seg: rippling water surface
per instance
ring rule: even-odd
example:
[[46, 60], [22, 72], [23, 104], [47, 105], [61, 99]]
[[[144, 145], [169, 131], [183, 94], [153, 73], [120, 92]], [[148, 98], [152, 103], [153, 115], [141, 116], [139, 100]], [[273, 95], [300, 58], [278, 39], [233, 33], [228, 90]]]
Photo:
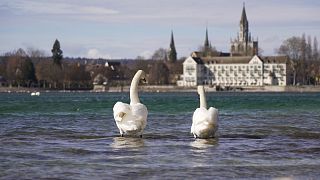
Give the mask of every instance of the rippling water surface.
[[149, 109], [148, 122], [143, 138], [120, 137], [112, 115], [112, 108], [116, 101], [129, 102], [128, 93], [43, 93], [38, 97], [33, 97], [28, 94], [0, 93], [0, 179], [41, 179], [45, 178], [66, 179], [116, 179], [120, 178], [145, 179], [188, 179], [192, 178], [209, 179], [252, 178], [268, 178], [317, 179], [320, 175], [320, 93], [207, 93], [208, 105], [218, 108], [220, 113], [219, 138], [206, 140], [196, 140], [189, 134], [191, 123], [192, 114], [198, 105], [198, 98], [196, 93], [141, 93], [141, 100]]

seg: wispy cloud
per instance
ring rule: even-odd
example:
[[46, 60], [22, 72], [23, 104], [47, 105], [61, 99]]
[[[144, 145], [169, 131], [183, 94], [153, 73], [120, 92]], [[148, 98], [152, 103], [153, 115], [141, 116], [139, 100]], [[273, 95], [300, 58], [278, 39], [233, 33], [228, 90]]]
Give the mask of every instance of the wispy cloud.
[[[209, 37], [213, 46], [220, 50], [228, 51], [230, 38], [235, 38], [239, 30], [239, 24], [242, 8], [243, 0], [234, 0], [230, 1], [220, 0], [104, 0], [57, 0], [53, 1], [47, 0], [0, 0], [0, 20], [4, 25], [0, 30], [0, 52], [7, 50], [19, 48], [22, 42], [28, 42], [40, 48], [52, 46], [48, 40], [61, 39], [65, 54], [69, 56], [114, 57], [122, 57], [133, 58], [139, 55], [148, 56], [156, 49], [160, 47], [166, 48], [169, 44], [170, 30], [174, 31], [178, 56], [185, 56], [202, 44], [204, 39], [204, 30], [207, 25], [209, 29]], [[251, 31], [253, 37], [259, 37], [259, 46], [264, 49], [266, 53], [272, 54], [275, 47], [279, 46], [285, 38], [304, 33], [319, 37], [320, 19], [320, 0], [270, 0], [266, 1], [246, 0], [246, 9]]]
[[83, 5], [75, 3], [60, 2], [52, 1], [23, 1], [17, 0], [19, 1], [10, 1], [1, 3], [1, 7], [8, 9], [9, 9], [15, 13], [22, 14], [26, 14], [49, 15], [76, 15], [80, 14], [85, 15], [111, 15], [120, 13], [116, 10], [111, 9], [104, 7], [97, 6]]
[[[136, 1], [128, 0], [115, 1], [111, 0], [95, 0], [91, 3], [83, 0], [59, 1], [61, 0], [51, 1], [21, 0], [5, 0], [0, 3], [0, 7], [8, 9], [17, 14], [26, 14], [62, 16], [66, 18], [70, 17], [95, 22], [139, 23], [170, 24], [182, 24], [197, 25], [201, 24], [205, 25], [206, 23], [217, 25], [230, 25], [239, 20], [242, 6], [243, 0], [229, 1], [218, 0], [214, 1], [182, 0], [134, 0]], [[320, 11], [318, 6], [307, 5], [302, 6], [301, 1], [293, 0], [289, 3], [286, 1], [259, 1], [247, 0], [247, 13], [250, 21], [257, 24], [268, 23], [281, 23], [303, 21], [319, 22]]]

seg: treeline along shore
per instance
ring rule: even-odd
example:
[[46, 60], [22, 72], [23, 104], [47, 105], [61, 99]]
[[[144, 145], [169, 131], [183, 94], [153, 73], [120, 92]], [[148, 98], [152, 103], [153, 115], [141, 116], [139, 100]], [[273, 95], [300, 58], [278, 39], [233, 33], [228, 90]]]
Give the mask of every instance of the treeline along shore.
[[[133, 76], [137, 70], [143, 70], [147, 75], [148, 85], [142, 87], [143, 91], [160, 92], [170, 92], [193, 91], [194, 88], [175, 86], [187, 69], [183, 70], [183, 64], [187, 57], [177, 58], [177, 53], [175, 49], [172, 35], [169, 51], [163, 48], [157, 49], [151, 57], [147, 58], [139, 56], [134, 59], [119, 59], [115, 60], [105, 59], [96, 59], [63, 57], [63, 52], [60, 47], [60, 42], [56, 39], [51, 50], [53, 56], [49, 56], [43, 51], [31, 48], [14, 50], [0, 55], [0, 84], [1, 92], [25, 92], [37, 90], [38, 91], [101, 91], [112, 92], [127, 91], [126, 89], [130, 84]], [[292, 83], [285, 87], [278, 86], [244, 87], [208, 87], [207, 91], [292, 91], [306, 92], [309, 91], [319, 91], [317, 86], [320, 85], [320, 55], [317, 38], [312, 41], [311, 37], [304, 34], [300, 37], [296, 36], [286, 39], [283, 43], [277, 50], [277, 54], [287, 56], [289, 60], [287, 65], [288, 69], [286, 76], [292, 78]], [[216, 55], [221, 54], [212, 47], [209, 50], [200, 45], [198, 53], [203, 55], [212, 54]]]
[[[218, 89], [215, 87], [205, 87], [206, 92], [301, 92], [299, 93], [308, 92], [320, 92], [320, 86], [312, 86], [306, 85], [304, 86], [268, 86], [252, 87], [248, 87], [229, 89]], [[16, 87], [0, 87], [0, 93], [21, 93], [44, 92], [77, 92], [82, 93], [80, 92], [106, 93], [110, 93], [108, 92], [114, 93], [129, 92], [130, 86], [119, 86], [109, 87], [102, 91], [100, 90], [57, 90], [38, 88], [26, 88], [22, 87], [18, 88]], [[141, 85], [138, 89], [142, 92], [154, 92], [158, 93], [177, 92], [195, 92], [197, 91], [196, 87], [181, 87], [173, 85]]]

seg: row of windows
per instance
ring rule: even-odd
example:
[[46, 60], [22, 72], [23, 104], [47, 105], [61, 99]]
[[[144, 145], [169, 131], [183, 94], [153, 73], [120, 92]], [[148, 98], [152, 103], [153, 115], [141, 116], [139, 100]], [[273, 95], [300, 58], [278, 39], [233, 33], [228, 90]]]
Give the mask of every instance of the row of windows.
[[233, 81], [242, 80], [248, 79], [247, 80], [251, 79], [254, 80], [254, 79], [257, 80], [257, 77], [220, 77], [216, 78], [213, 78], [213, 80], [218, 79], [216, 80], [223, 81], [232, 81], [235, 80]]
[[[242, 74], [257, 73], [262, 73], [262, 71], [254, 70], [240, 71], [230, 71], [223, 70], [219, 71], [214, 71], [213, 73], [217, 74], [218, 73], [222, 73], [223, 74], [227, 73], [228, 75], [228, 73], [233, 74]], [[207, 71], [207, 73], [210, 73], [210, 71]]]
[[283, 65], [264, 65], [264, 68], [269, 69], [271, 68], [276, 69], [276, 68], [280, 69], [284, 69], [285, 66]]
[[244, 85], [249, 86], [247, 85], [254, 86], [259, 86], [263, 84], [260, 82], [242, 82], [230, 83], [220, 82], [216, 82], [218, 83], [214, 83], [218, 85], [229, 86], [242, 86]]
[[195, 82], [195, 78], [193, 77], [185, 77], [185, 81], [190, 82]]
[[188, 71], [194, 71], [195, 69], [195, 67], [193, 66], [186, 66], [185, 70], [186, 69]]
[[252, 66], [254, 65], [249, 66], [247, 65], [237, 66], [233, 65], [235, 66], [229, 65], [231, 66], [222, 65], [219, 65], [215, 66], [210, 66], [214, 68], [212, 69], [231, 69], [229, 70], [238, 69], [253, 69], [253, 68], [257, 69], [261, 69], [263, 67], [261, 66]]
[[[262, 66], [261, 65], [257, 66], [253, 65], [243, 65], [239, 66], [238, 64], [238, 66], [234, 65], [214, 65], [216, 66], [211, 66], [210, 65], [211, 69], [217, 70], [216, 69], [220, 70], [218, 69], [226, 69], [231, 70], [236, 69], [234, 70], [239, 69], [262, 69]], [[278, 69], [284, 69], [285, 67], [285, 65], [281, 65], [277, 64], [279, 65], [264, 65], [263, 67], [266, 69], [271, 69], [269, 68]]]

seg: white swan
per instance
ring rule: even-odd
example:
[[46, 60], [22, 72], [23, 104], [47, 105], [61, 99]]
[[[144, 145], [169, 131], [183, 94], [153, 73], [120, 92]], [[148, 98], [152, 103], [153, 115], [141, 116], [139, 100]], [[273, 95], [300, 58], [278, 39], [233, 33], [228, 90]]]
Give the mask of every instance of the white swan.
[[137, 135], [141, 137], [144, 129], [146, 126], [147, 122], [147, 118], [148, 112], [146, 106], [143, 104], [141, 104], [138, 95], [138, 85], [140, 80], [146, 81], [145, 80], [145, 75], [144, 71], [140, 70], [138, 70], [132, 80], [130, 90], [130, 105], [125, 103], [119, 102], [116, 103], [113, 108], [114, 118], [121, 135], [122, 137], [125, 133], [127, 135], [131, 135], [135, 136]]
[[218, 109], [211, 107], [208, 110], [206, 100], [204, 88], [203, 86], [198, 86], [198, 93], [200, 97], [200, 108], [196, 109], [193, 115], [192, 121], [191, 132], [194, 136], [196, 138], [207, 138], [214, 137], [216, 132], [218, 128]]
[[33, 92], [32, 91], [31, 96], [40, 96], [40, 92]]

